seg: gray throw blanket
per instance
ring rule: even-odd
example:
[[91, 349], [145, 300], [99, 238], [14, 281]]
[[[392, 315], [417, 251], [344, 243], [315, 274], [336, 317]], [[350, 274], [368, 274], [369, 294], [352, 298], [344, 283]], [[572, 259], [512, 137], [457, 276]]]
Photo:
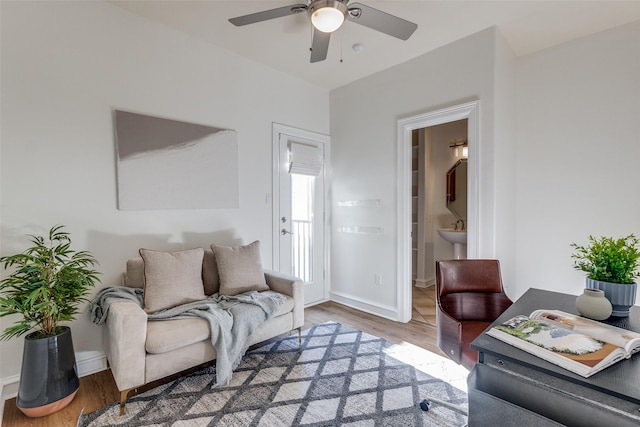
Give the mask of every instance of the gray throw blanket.
[[[237, 367], [248, 347], [247, 339], [265, 320], [269, 319], [284, 300], [281, 294], [273, 293], [262, 293], [253, 291], [233, 296], [219, 296], [215, 294], [204, 300], [185, 304], [147, 315], [149, 320], [166, 320], [190, 317], [201, 317], [209, 322], [211, 333], [211, 342], [217, 352], [216, 367], [216, 385], [227, 384], [231, 378], [233, 370]], [[132, 301], [143, 307], [143, 289], [121, 287], [108, 287], [100, 290], [89, 306], [89, 314], [92, 322], [99, 325], [106, 320], [110, 304], [119, 301]]]

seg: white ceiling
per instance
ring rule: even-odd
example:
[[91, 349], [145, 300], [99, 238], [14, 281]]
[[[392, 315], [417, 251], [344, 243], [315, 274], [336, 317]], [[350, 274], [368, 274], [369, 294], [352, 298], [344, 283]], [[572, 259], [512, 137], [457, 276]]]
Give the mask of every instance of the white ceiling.
[[[169, 26], [230, 51], [327, 89], [333, 89], [415, 57], [491, 26], [497, 26], [517, 55], [525, 55], [567, 41], [640, 19], [640, 0], [620, 1], [551, 0], [461, 1], [449, 0], [395, 1], [355, 0], [364, 4], [417, 23], [419, 27], [408, 41], [402, 41], [348, 21], [332, 36], [327, 59], [313, 64], [309, 62], [311, 35], [311, 26], [306, 13], [285, 17], [237, 28], [228, 22], [229, 18], [297, 3], [305, 3], [307, 0], [277, 1], [156, 0], [112, 0], [111, 3], [138, 15]], [[364, 44], [364, 50], [358, 54], [351, 49], [354, 43]]]

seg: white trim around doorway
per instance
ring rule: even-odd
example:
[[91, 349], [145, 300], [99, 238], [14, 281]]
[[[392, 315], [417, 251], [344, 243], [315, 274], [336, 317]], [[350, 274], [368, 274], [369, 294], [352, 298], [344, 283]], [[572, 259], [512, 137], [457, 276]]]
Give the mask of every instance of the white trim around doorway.
[[479, 117], [479, 100], [462, 104], [397, 120], [397, 274], [397, 291], [398, 321], [407, 322], [411, 320], [412, 313], [411, 240], [411, 204], [412, 170], [411, 166], [412, 150], [412, 130], [419, 129], [465, 119], [468, 119], [468, 183], [467, 254], [468, 258], [477, 258], [479, 251], [479, 182], [480, 178], [479, 169], [481, 151]]

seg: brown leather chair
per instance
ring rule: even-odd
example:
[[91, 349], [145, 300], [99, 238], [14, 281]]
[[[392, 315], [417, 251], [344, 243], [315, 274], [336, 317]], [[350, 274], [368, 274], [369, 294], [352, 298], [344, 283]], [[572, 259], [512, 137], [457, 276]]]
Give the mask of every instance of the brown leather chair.
[[504, 293], [498, 260], [487, 260], [465, 259], [440, 261], [436, 262], [436, 283], [437, 309], [436, 313], [438, 346], [451, 359], [470, 370], [477, 361], [477, 351], [470, 348], [470, 343], [486, 329], [496, 318], [513, 303]]

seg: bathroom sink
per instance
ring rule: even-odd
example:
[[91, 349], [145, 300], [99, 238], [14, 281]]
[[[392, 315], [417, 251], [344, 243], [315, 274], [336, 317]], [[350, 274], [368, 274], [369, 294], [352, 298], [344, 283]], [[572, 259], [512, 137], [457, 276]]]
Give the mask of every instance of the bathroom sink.
[[467, 245], [467, 230], [442, 229], [438, 229], [437, 231], [440, 236], [444, 239], [453, 244], [460, 244]]
[[437, 231], [440, 236], [447, 241], [453, 244], [454, 256], [455, 259], [466, 259], [467, 230], [442, 229], [438, 229]]

